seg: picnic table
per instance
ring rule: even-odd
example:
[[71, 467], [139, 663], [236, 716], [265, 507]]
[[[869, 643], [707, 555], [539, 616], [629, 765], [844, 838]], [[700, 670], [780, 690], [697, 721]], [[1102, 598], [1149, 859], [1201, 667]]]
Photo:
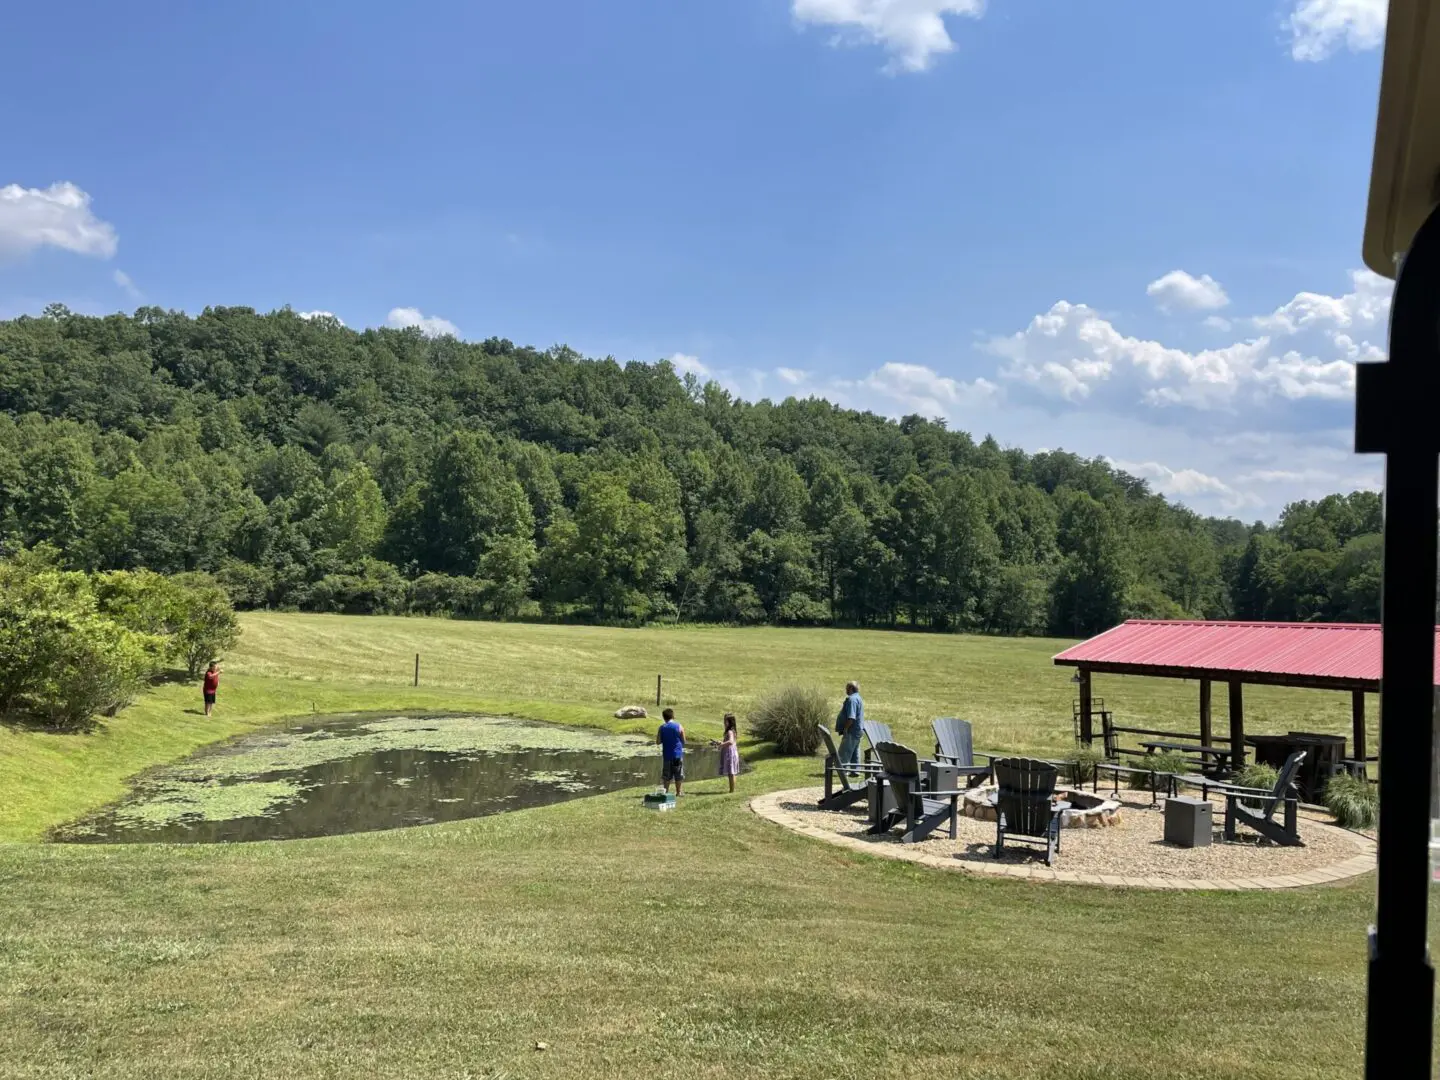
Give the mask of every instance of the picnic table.
[[1146, 749], [1147, 754], [1152, 754], [1158, 751], [1171, 751], [1186, 754], [1197, 754], [1208, 766], [1210, 757], [1214, 759], [1214, 768], [1221, 770], [1228, 768], [1233, 749], [1229, 747], [1216, 747], [1184, 742], [1160, 740], [1143, 741], [1139, 744]]

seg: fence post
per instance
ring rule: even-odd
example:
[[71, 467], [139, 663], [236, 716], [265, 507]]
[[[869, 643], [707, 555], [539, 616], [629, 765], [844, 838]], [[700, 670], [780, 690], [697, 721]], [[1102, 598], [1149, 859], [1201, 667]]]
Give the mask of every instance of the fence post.
[[661, 706], [662, 696], [663, 677], [661, 675], [657, 675], [656, 705], [657, 709]]
[[418, 688], [420, 669], [420, 655], [418, 652], [415, 656], [414, 681], [414, 686]]

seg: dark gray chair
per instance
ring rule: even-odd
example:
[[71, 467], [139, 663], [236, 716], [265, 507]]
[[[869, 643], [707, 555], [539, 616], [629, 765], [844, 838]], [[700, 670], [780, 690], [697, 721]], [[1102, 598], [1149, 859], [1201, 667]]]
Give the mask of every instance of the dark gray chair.
[[975, 787], [991, 775], [991, 767], [987, 765], [977, 765], [974, 760], [972, 729], [969, 721], [955, 718], [938, 718], [932, 721], [932, 729], [936, 739], [936, 761], [951, 766], [953, 771], [966, 778], [967, 787]]
[[[1275, 786], [1269, 791], [1228, 785], [1213, 788], [1224, 793], [1226, 801], [1224, 836], [1227, 841], [1236, 839], [1236, 826], [1243, 825], [1282, 846], [1305, 846], [1299, 836], [1297, 816], [1299, 798], [1296, 781], [1300, 766], [1306, 755], [1306, 751], [1297, 751], [1290, 754], [1279, 772]], [[1276, 810], [1283, 804], [1284, 808], [1283, 822], [1275, 821]]]
[[824, 796], [817, 805], [822, 809], [833, 810], [843, 809], [867, 798], [867, 780], [872, 777], [879, 779], [883, 771], [879, 765], [865, 764], [842, 766], [833, 733], [823, 725], [817, 725], [826, 751]]
[[995, 759], [992, 763], [997, 788], [996, 803], [997, 836], [994, 851], [995, 858], [1001, 857], [1007, 840], [1044, 845], [1046, 850], [1046, 866], [1052, 865], [1060, 850], [1061, 811], [1056, 809], [1052, 800], [1058, 777], [1058, 769], [1054, 764], [1027, 758]]
[[882, 722], [866, 720], [862, 722], [862, 731], [865, 739], [869, 744], [869, 748], [865, 752], [865, 760], [871, 762], [880, 742], [894, 742], [894, 737], [889, 725]]
[[920, 761], [915, 752], [906, 746], [883, 740], [876, 747], [885, 779], [894, 795], [895, 810], [882, 814], [871, 832], [886, 833], [903, 820], [905, 828], [901, 843], [914, 843], [924, 839], [948, 820], [950, 839], [958, 838], [958, 802], [962, 792], [957, 789], [930, 791], [923, 790]]

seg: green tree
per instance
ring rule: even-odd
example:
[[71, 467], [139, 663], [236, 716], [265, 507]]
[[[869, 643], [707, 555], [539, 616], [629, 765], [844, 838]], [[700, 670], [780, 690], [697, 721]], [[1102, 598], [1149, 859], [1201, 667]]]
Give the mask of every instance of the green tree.
[[1078, 636], [1092, 634], [1116, 624], [1123, 617], [1127, 594], [1133, 582], [1133, 573], [1127, 562], [1125, 539], [1114, 505], [1099, 502], [1086, 492], [1066, 491], [1059, 523], [1059, 540], [1063, 558], [1052, 588], [1052, 625], [1057, 633]]
[[575, 513], [558, 519], [547, 533], [547, 577], [559, 600], [578, 600], [591, 606], [599, 618], [643, 618], [661, 604], [664, 589], [675, 580], [683, 557], [680, 539], [683, 528], [678, 507], [639, 499], [630, 490], [639, 477], [612, 472], [596, 472], [582, 483]]
[[364, 463], [358, 461], [347, 469], [333, 473], [327, 485], [327, 494], [322, 507], [316, 517], [314, 541], [317, 547], [335, 549], [341, 559], [347, 562], [356, 562], [373, 554], [383, 537], [387, 521], [387, 514], [381, 489]]

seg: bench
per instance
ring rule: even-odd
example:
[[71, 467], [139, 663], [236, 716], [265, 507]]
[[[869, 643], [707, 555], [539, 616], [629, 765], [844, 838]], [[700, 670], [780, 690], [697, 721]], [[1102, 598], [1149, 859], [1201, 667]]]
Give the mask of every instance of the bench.
[[1157, 772], [1156, 770], [1137, 765], [1131, 765], [1116, 761], [1101, 761], [1094, 764], [1092, 790], [1098, 794], [1099, 777], [1102, 771], [1109, 772], [1112, 778], [1112, 794], [1118, 798], [1120, 774], [1124, 773], [1133, 776], [1138, 774], [1147, 775], [1151, 778], [1150, 788], [1152, 797], [1152, 806], [1157, 805], [1160, 784], [1162, 776], [1167, 797], [1174, 796], [1178, 790], [1178, 783], [1185, 778], [1178, 774]]
[[[1175, 752], [1186, 755], [1194, 755], [1189, 761], [1203, 770], [1209, 768], [1219, 772], [1228, 771], [1233, 752], [1232, 748], [1201, 745], [1192, 743], [1164, 740], [1141, 741], [1140, 745], [1149, 755], [1159, 751]], [[1213, 765], [1210, 760], [1214, 758]]]

